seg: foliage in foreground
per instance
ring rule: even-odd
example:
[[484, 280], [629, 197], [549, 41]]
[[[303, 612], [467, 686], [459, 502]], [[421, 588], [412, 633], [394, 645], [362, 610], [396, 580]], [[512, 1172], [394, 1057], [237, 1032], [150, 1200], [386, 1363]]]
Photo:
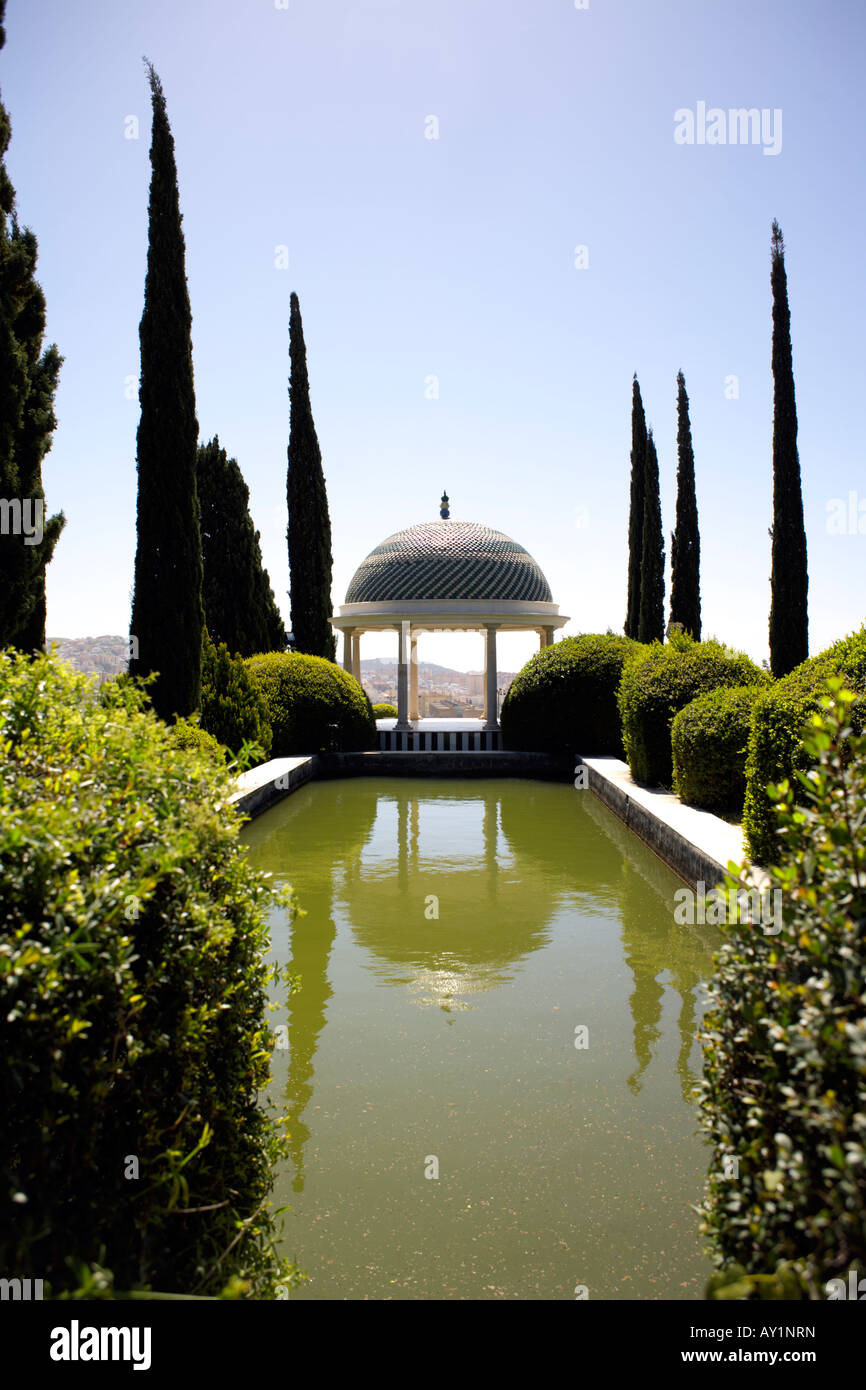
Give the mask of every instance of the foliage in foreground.
[[386, 702], [379, 702], [372, 705], [373, 715], [375, 719], [398, 718], [398, 712], [397, 707], [390, 703]]
[[145, 694], [127, 679], [98, 686], [51, 656], [30, 662], [8, 651], [0, 656], [0, 1039], [2, 1052], [0, 1162], [0, 1269], [11, 1276], [44, 1278], [53, 1296], [113, 1296], [113, 1290], [266, 1298], [298, 1281], [297, 1270], [275, 1254], [276, 1219], [268, 1207], [275, 1161], [286, 1148], [282, 1130], [260, 1100], [274, 1037], [267, 1023], [267, 910], [276, 902], [295, 908], [251, 868], [239, 838], [240, 821], [227, 802], [235, 783], [223, 760], [178, 747], [173, 734], [145, 705]]
[[[760, 1296], [753, 1278], [784, 1266], [811, 1298], [825, 1298], [827, 1282], [866, 1264], [866, 997], [866, 737], [854, 734], [849, 721], [854, 698], [835, 677], [804, 739], [813, 767], [799, 775], [799, 792], [786, 782], [772, 789], [782, 838], [788, 842], [787, 866], [772, 871], [770, 891], [781, 892], [784, 922], [779, 932], [765, 933], [760, 924], [736, 926], [719, 954], [703, 1031], [704, 1071], [701, 1100], [705, 1132], [714, 1153], [702, 1217], [718, 1263], [730, 1267], [715, 1287], [712, 1297]], [[751, 1278], [752, 1293], [733, 1293], [732, 1288]]]

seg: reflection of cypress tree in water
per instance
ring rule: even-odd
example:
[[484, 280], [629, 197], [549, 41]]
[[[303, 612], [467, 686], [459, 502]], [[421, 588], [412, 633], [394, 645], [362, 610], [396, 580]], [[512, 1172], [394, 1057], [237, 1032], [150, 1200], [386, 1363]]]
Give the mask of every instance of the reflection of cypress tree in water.
[[313, 1095], [314, 1062], [319, 1036], [325, 1024], [327, 1003], [333, 993], [327, 974], [331, 949], [336, 935], [336, 926], [331, 916], [332, 904], [331, 884], [316, 891], [306, 885], [303, 895], [303, 906], [307, 915], [296, 918], [291, 931], [291, 971], [301, 976], [301, 989], [290, 997], [288, 1004], [289, 1063], [285, 1094], [291, 1160], [294, 1167], [293, 1190], [302, 1191], [304, 1185], [303, 1152], [311, 1133], [302, 1117]]
[[[256, 867], [268, 867], [279, 881], [291, 880], [305, 915], [297, 917], [291, 927], [289, 969], [301, 977], [301, 989], [288, 1000], [289, 1065], [285, 1091], [290, 1153], [294, 1169], [293, 1191], [304, 1190], [303, 1152], [311, 1132], [302, 1117], [313, 1095], [313, 1079], [318, 1041], [326, 1020], [327, 1004], [333, 992], [328, 979], [328, 965], [337, 927], [333, 919], [333, 877], [341, 862], [357, 860], [370, 834], [376, 815], [376, 796], [344, 795], [338, 791], [335, 796], [317, 797], [296, 793], [250, 826], [243, 832]], [[303, 837], [295, 844], [299, 828], [296, 816], [303, 815]], [[322, 852], [322, 844], [335, 846], [333, 856]], [[304, 851], [305, 844], [316, 847], [309, 855]]]
[[[626, 962], [633, 975], [634, 988], [630, 998], [637, 1069], [627, 1081], [634, 1093], [640, 1091], [641, 1079], [652, 1058], [653, 1049], [659, 1038], [664, 987], [657, 978], [667, 970], [681, 1001], [678, 1023], [680, 1038], [677, 1068], [684, 1100], [691, 1104], [698, 1076], [690, 1070], [690, 1059], [697, 1029], [696, 990], [712, 975], [712, 953], [721, 944], [721, 933], [713, 926], [679, 925], [674, 920], [674, 891], [682, 885], [670, 869], [590, 793], [586, 793], [586, 811], [605, 831], [621, 855], [622, 938]], [[664, 904], [664, 914], [658, 913], [658, 899]]]
[[626, 962], [633, 976], [634, 985], [629, 1001], [633, 1022], [634, 1047], [637, 1064], [636, 1070], [626, 1081], [634, 1093], [640, 1090], [641, 1079], [652, 1058], [653, 1047], [659, 1040], [662, 1009], [663, 986], [657, 981], [664, 968], [659, 958], [659, 941], [653, 938], [652, 929], [655, 913], [646, 911], [648, 892], [646, 883], [632, 867], [626, 858], [622, 864], [622, 938]]

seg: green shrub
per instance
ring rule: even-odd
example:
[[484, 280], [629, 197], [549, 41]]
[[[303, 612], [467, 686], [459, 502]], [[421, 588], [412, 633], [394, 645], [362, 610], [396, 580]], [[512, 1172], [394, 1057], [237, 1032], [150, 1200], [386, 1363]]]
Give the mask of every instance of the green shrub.
[[720, 687], [697, 697], [677, 713], [671, 725], [671, 740], [674, 790], [685, 804], [716, 812], [741, 812], [745, 793], [745, 764], [752, 710], [758, 696], [766, 686], [751, 685], [736, 687]]
[[622, 735], [616, 695], [625, 659], [639, 644], [616, 634], [585, 634], [565, 638], [537, 652], [515, 677], [503, 702], [500, 721], [504, 746], [509, 749], [546, 752], [576, 751], [582, 754], [623, 756]]
[[701, 1102], [705, 1134], [713, 1149], [703, 1228], [712, 1238], [717, 1264], [737, 1263], [747, 1274], [759, 1274], [785, 1264], [809, 1286], [813, 1299], [827, 1297], [826, 1282], [866, 1265], [866, 1028], [862, 999], [866, 970], [866, 839], [861, 832], [866, 814], [866, 736], [850, 734], [851, 695], [836, 677], [832, 695], [803, 738], [813, 768], [796, 786], [786, 783], [776, 791], [780, 834], [789, 844], [786, 867], [771, 870], [767, 893], [780, 894], [781, 928], [767, 933], [760, 924], [734, 927], [719, 954], [702, 1033], [704, 1068]]
[[381, 702], [372, 704], [372, 711], [375, 719], [398, 718], [398, 710], [393, 704]]
[[0, 1269], [8, 1276], [44, 1278], [53, 1297], [81, 1290], [141, 1289], [223, 1296], [273, 1297], [278, 1283], [297, 1282], [297, 1272], [274, 1253], [275, 1226], [267, 1205], [275, 1160], [288, 1146], [261, 1099], [274, 1037], [267, 1022], [268, 913], [274, 903], [288, 901], [251, 868], [239, 837], [241, 820], [227, 803], [235, 783], [222, 758], [179, 746], [178, 736], [145, 707], [146, 695], [131, 682], [97, 684], [50, 656], [28, 661], [9, 651], [0, 655], [0, 1087]]
[[731, 1265], [711, 1276], [708, 1282], [705, 1297], [710, 1300], [725, 1301], [802, 1301], [810, 1298], [810, 1291], [800, 1275], [786, 1262], [781, 1262], [772, 1273], [748, 1273], [738, 1264]]
[[197, 717], [192, 719], [180, 718], [169, 728], [171, 740], [176, 747], [186, 750], [196, 750], [208, 757], [221, 763], [225, 763], [229, 750], [223, 747], [214, 736], [205, 731], [196, 721]]
[[[866, 697], [866, 631], [866, 626], [836, 643], [819, 655], [804, 662], [764, 693], [754, 708], [746, 765], [746, 790], [743, 822], [750, 856], [758, 863], [769, 863], [779, 856], [780, 847], [776, 837], [776, 819], [767, 790], [769, 784], [792, 778], [796, 769], [805, 769], [810, 761], [801, 736], [811, 714], [819, 708], [819, 696], [828, 676], [841, 675], [857, 695]], [[866, 722], [866, 702], [861, 699], [853, 710], [854, 726], [861, 729]]]
[[643, 783], [671, 788], [673, 780], [671, 725], [676, 714], [700, 694], [719, 687], [769, 683], [770, 677], [747, 657], [713, 640], [696, 642], [686, 634], [679, 634], [667, 644], [656, 643], [639, 649], [626, 663], [617, 696], [621, 716], [626, 757], [633, 777]]
[[235, 754], [246, 744], [253, 745], [251, 751], [258, 761], [265, 761], [270, 754], [272, 734], [263, 699], [240, 656], [232, 656], [224, 642], [215, 647], [206, 630], [203, 634], [200, 723], [202, 728]]
[[258, 655], [247, 659], [245, 664], [262, 697], [273, 736], [272, 757], [328, 751], [360, 751], [372, 748], [377, 737], [371, 702], [357, 681], [342, 668], [324, 658], [291, 652]]

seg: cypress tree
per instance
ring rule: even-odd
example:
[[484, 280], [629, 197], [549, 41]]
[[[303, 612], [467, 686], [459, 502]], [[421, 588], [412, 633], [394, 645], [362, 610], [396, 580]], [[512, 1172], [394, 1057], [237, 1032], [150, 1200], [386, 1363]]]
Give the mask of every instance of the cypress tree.
[[769, 626], [771, 672], [777, 678], [782, 677], [808, 657], [808, 584], [807, 557], [797, 439], [797, 424], [788, 298], [782, 231], [775, 219], [772, 225], [771, 283], [773, 298], [772, 368], [774, 381], [773, 500], [771, 603]]
[[174, 148], [161, 82], [150, 64], [146, 62], [152, 97], [153, 118], [150, 157], [152, 171], [149, 205], [149, 236], [144, 308], [140, 326], [141, 368], [139, 394], [141, 413], [137, 439], [138, 480], [137, 543], [131, 625], [132, 656], [130, 674], [160, 673], [150, 690], [154, 707], [163, 719], [189, 715], [199, 706], [202, 638], [202, 565], [196, 481], [197, 436], [191, 338], [191, 320]]
[[202, 636], [202, 684], [200, 726], [236, 755], [245, 741], [257, 744], [264, 759], [270, 753], [272, 733], [263, 699], [242, 658], [231, 654], [225, 643], [213, 644], [206, 627]]
[[664, 634], [664, 551], [660, 501], [658, 460], [651, 428], [647, 436], [644, 490], [644, 513], [642, 535], [641, 583], [639, 617], [637, 638], [641, 642], [662, 641]]
[[[53, 405], [62, 358], [54, 344], [42, 350], [46, 319], [45, 297], [35, 278], [37, 243], [32, 231], [17, 224], [14, 190], [4, 164], [11, 133], [8, 114], [0, 102], [0, 509], [0, 648], [9, 645], [28, 653], [45, 646], [45, 572], [66, 519], [62, 513], [46, 518], [41, 462], [50, 448], [56, 423]], [[5, 0], [0, 0], [0, 49], [5, 44], [4, 18]]]
[[643, 523], [644, 515], [644, 497], [646, 462], [647, 430], [643, 405], [636, 373], [633, 380], [632, 425], [631, 470], [627, 615], [624, 630], [625, 636], [636, 639], [638, 635], [640, 607]]
[[672, 536], [671, 560], [672, 565], [670, 621], [679, 624], [699, 642], [701, 634], [700, 577], [700, 544], [695, 485], [694, 461], [689, 414], [689, 405], [684, 376], [681, 370], [677, 375], [678, 397], [678, 426], [677, 435], [678, 455], [676, 528]]
[[289, 389], [291, 410], [287, 486], [288, 516], [288, 551], [290, 574], [291, 618], [294, 646], [297, 651], [335, 660], [336, 642], [330, 622], [332, 559], [329, 513], [319, 445], [311, 410], [306, 354], [298, 297], [292, 292], [290, 304], [290, 352], [291, 372]]
[[205, 623], [214, 644], [225, 643], [229, 651], [245, 657], [264, 652], [285, 650], [287, 637], [267, 573], [262, 564], [259, 532], [255, 529], [249, 511], [249, 491], [235, 458], [229, 459], [217, 436], [206, 445], [199, 445], [197, 460], [197, 489], [200, 512], [203, 577], [202, 593]]

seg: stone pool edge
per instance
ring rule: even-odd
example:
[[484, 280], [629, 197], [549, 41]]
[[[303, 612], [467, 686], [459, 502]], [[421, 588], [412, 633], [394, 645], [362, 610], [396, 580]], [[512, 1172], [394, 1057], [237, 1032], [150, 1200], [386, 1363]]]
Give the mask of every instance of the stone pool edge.
[[[587, 788], [604, 804], [687, 884], [705, 883], [708, 890], [722, 879], [731, 860], [741, 865], [746, 858], [742, 830], [711, 813], [684, 806], [673, 793], [638, 785], [632, 778], [626, 763], [612, 757], [585, 758], [518, 752], [371, 752], [321, 754], [274, 759], [237, 777], [238, 790], [229, 800], [241, 814], [253, 819], [312, 780], [371, 775], [418, 776], [458, 775], [464, 777], [512, 776], [541, 780], [572, 781], [576, 763], [588, 769]], [[755, 867], [749, 877], [756, 886], [764, 886], [765, 874]]]

